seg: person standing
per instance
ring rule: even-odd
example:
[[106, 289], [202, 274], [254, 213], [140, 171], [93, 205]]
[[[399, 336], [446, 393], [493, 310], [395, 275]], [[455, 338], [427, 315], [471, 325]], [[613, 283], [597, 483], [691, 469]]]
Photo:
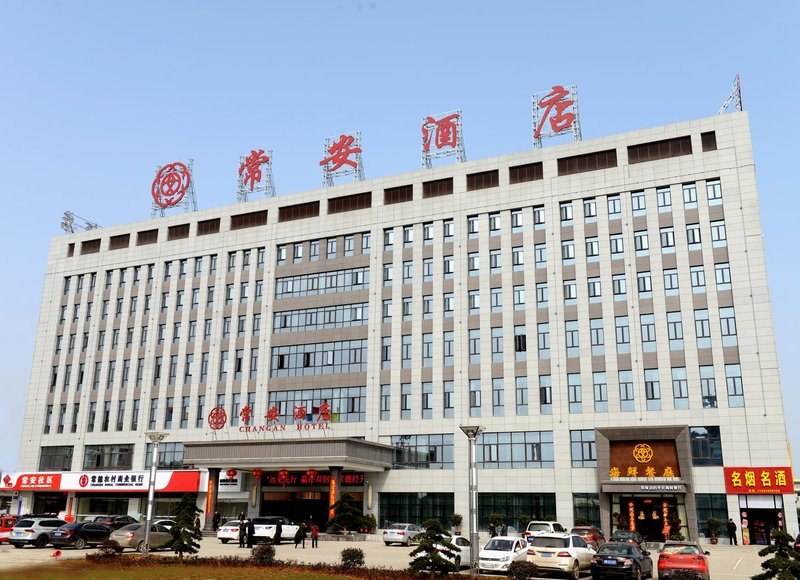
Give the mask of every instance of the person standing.
[[255, 527], [254, 523], [252, 519], [250, 519], [247, 524], [247, 547], [252, 549], [253, 545], [255, 531]]
[[319, 528], [316, 523], [311, 523], [311, 544], [312, 548], [318, 548]]
[[730, 517], [726, 525], [731, 545], [738, 545], [737, 535], [736, 537], [737, 526]]
[[221, 520], [221, 516], [219, 512], [215, 510], [212, 520], [213, 531], [216, 533], [218, 529]]
[[495, 524], [491, 521], [488, 526], [488, 529], [490, 538], [492, 538], [496, 536], [497, 535], [496, 530]]
[[201, 520], [199, 515], [197, 515], [194, 522], [194, 525], [197, 530], [200, 530], [201, 528]]
[[282, 521], [278, 518], [275, 525], [275, 532], [273, 538], [273, 544], [277, 545], [281, 543], [282, 529]]
[[305, 522], [301, 522], [299, 526], [294, 538], [294, 544], [295, 550], [302, 542], [302, 548], [305, 549], [305, 540], [307, 535], [307, 531], [306, 527]]
[[505, 521], [502, 523], [501, 530], [501, 535], [503, 536], [507, 536], [508, 527], [506, 522]]
[[247, 521], [245, 523], [243, 511], [240, 515], [239, 524], [239, 528], [238, 532], [239, 536], [239, 548], [243, 548], [245, 547], [247, 528]]

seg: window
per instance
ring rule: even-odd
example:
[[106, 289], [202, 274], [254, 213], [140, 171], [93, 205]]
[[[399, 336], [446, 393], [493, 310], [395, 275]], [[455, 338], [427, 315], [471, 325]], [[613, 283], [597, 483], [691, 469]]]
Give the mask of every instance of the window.
[[599, 242], [597, 237], [586, 237], [586, 254], [588, 262], [597, 262], [599, 259]]
[[708, 309], [699, 309], [694, 311], [696, 336], [697, 340], [697, 348], [711, 348], [711, 335]]
[[661, 410], [661, 398], [659, 377], [657, 369], [647, 369], [644, 371], [646, 403], [648, 411], [656, 411]]
[[493, 327], [491, 330], [492, 363], [502, 363], [503, 361], [504, 348], [503, 339], [503, 331], [502, 327]]
[[683, 184], [682, 188], [683, 192], [684, 207], [688, 209], [697, 207], [697, 192], [695, 183], [689, 183], [687, 184]]
[[469, 382], [469, 417], [481, 417], [481, 389], [480, 380], [476, 379], [471, 379]]
[[726, 229], [724, 220], [720, 220], [711, 222], [711, 231], [712, 247], [723, 247], [727, 246], [727, 240]]
[[414, 229], [413, 225], [407, 225], [403, 227], [403, 248], [409, 248], [413, 247], [414, 235]]
[[660, 213], [672, 211], [671, 210], [672, 203], [671, 198], [671, 191], [669, 187], [665, 187], [663, 188], [659, 188], [656, 190], [658, 210]]
[[71, 471], [73, 454], [73, 446], [60, 446], [42, 447], [40, 452], [39, 471]]
[[706, 182], [707, 197], [709, 205], [717, 205], [722, 203], [722, 198], [721, 183], [719, 179], [711, 180]]
[[520, 362], [527, 360], [527, 340], [526, 329], [524, 325], [518, 325], [514, 327], [515, 334], [514, 339], [515, 361]]
[[498, 287], [499, 288], [491, 288], [491, 293], [490, 297], [491, 301], [491, 311], [494, 313], [498, 313], [502, 312], [503, 303], [503, 299], [502, 288]]
[[574, 468], [587, 467], [592, 468], [597, 467], [596, 447], [594, 430], [590, 429], [586, 430], [574, 430], [570, 431], [572, 466]]
[[433, 415], [433, 386], [432, 382], [423, 382], [421, 388], [421, 407], [422, 413], [421, 415], [423, 419], [432, 419]]
[[303, 243], [293, 243], [293, 263], [301, 263], [303, 256]]
[[432, 222], [428, 222], [423, 224], [423, 245], [432, 245], [433, 243], [434, 230], [434, 226]]
[[423, 282], [429, 282], [433, 281], [433, 258], [423, 258]]
[[433, 337], [432, 333], [423, 333], [422, 338], [423, 338], [422, 345], [422, 367], [433, 367]]
[[480, 329], [470, 329], [468, 333], [469, 361], [470, 364], [480, 364]]
[[710, 366], [700, 366], [700, 375], [701, 395], [703, 406], [703, 408], [717, 408], [717, 395], [715, 381], [714, 367], [709, 365]]
[[548, 375], [540, 375], [539, 380], [540, 413], [543, 415], [552, 415], [552, 390], [551, 377]]
[[575, 280], [565, 280], [563, 284], [564, 296], [564, 301], [565, 305], [572, 305], [576, 304], [577, 296], [577, 286]]
[[549, 323], [537, 323], [537, 336], [538, 358], [543, 360], [550, 358], [550, 342]]
[[380, 417], [381, 421], [389, 420], [391, 413], [391, 385], [384, 384], [380, 386]]
[[512, 233], [521, 233], [523, 226], [523, 221], [522, 210], [511, 210], [511, 223]]
[[678, 351], [684, 349], [683, 336], [682, 319], [681, 312], [667, 312], [667, 321], [670, 351]]
[[525, 310], [525, 289], [524, 285], [515, 285], [513, 288], [513, 292], [514, 310], [516, 311]]
[[580, 357], [578, 321], [565, 321], [565, 331], [566, 349], [567, 357]]
[[738, 345], [737, 331], [736, 327], [735, 312], [733, 307], [725, 307], [719, 309], [720, 320], [722, 341], [723, 346], [728, 347]]
[[651, 275], [649, 271], [647, 272], [639, 272], [637, 275], [637, 282], [639, 294], [640, 298], [652, 298], [652, 286]]
[[402, 265], [403, 271], [402, 269], [403, 275], [403, 284], [411, 284], [413, 280], [413, 261], [404, 261]]
[[500, 225], [500, 213], [490, 213], [488, 217], [489, 219], [489, 228], [490, 236], [496, 236], [500, 235], [501, 228]]
[[381, 369], [391, 369], [391, 337], [382, 337], [381, 354]]
[[605, 354], [604, 343], [604, 326], [602, 318], [594, 318], [590, 320], [591, 350], [592, 356], [602, 356]]
[[393, 279], [393, 264], [389, 263], [383, 265], [383, 286], [391, 286]]
[[595, 412], [608, 412], [608, 391], [606, 377], [606, 372], [595, 372], [593, 375], [593, 384], [595, 404], [594, 403]]
[[467, 227], [468, 235], [469, 239], [477, 239], [479, 232], [479, 220], [478, 216], [469, 216], [467, 219]]
[[615, 301], [625, 301], [627, 298], [627, 290], [625, 274], [614, 274], [612, 277], [612, 288]]
[[612, 260], [618, 259], [622, 259], [624, 256], [624, 243], [623, 239], [622, 234], [612, 234], [610, 237], [610, 251]]
[[635, 410], [634, 391], [632, 379], [632, 372], [628, 370], [623, 371], [619, 371], [618, 375], [620, 395], [620, 410], [623, 412], [631, 412]]
[[649, 255], [649, 247], [648, 234], [646, 230], [642, 230], [634, 232], [634, 243], [636, 252], [636, 256], [645, 256]]
[[412, 335], [401, 335], [401, 367], [407, 369], [412, 367]]
[[690, 437], [692, 452], [692, 464], [695, 466], [723, 466], [723, 460], [721, 439], [719, 426], [694, 426], [689, 428]]
[[309, 260], [312, 261], [319, 261], [319, 240], [312, 240], [310, 243]]
[[573, 218], [573, 214], [572, 201], [566, 202], [560, 202], [559, 213], [562, 227], [564, 226], [571, 225]]
[[547, 253], [546, 244], [541, 243], [539, 244], [535, 244], [534, 249], [535, 268], [542, 268], [546, 267], [547, 261]]
[[494, 378], [492, 381], [492, 404], [493, 416], [504, 416], [504, 383], [502, 378]]
[[617, 354], [630, 354], [630, 338], [629, 321], [628, 316], [617, 316], [615, 319], [615, 332], [617, 347]]
[[687, 234], [687, 242], [690, 250], [699, 250], [701, 247], [701, 239], [700, 226], [697, 222], [692, 224], [687, 224], [686, 228]]
[[469, 276], [479, 276], [479, 252], [473, 252], [468, 254], [468, 266]]
[[[236, 252], [229, 252], [228, 254], [227, 271], [230, 273], [235, 271], [236, 265]], [[280, 246], [284, 249], [284, 254], [283, 258], [285, 261], [285, 246]]]
[[443, 361], [445, 367], [454, 365], [454, 331], [445, 331], [443, 334]]
[[533, 208], [534, 216], [534, 229], [544, 229], [545, 223], [545, 207], [539, 206]]
[[715, 274], [716, 286], [718, 291], [731, 290], [731, 280], [730, 267], [728, 263], [715, 264]]
[[674, 253], [675, 244], [674, 229], [673, 227], [665, 227], [660, 229], [660, 238], [662, 253]]
[[602, 297], [600, 277], [590, 277], [588, 280], [588, 287], [589, 303], [596, 303], [600, 302]]
[[336, 258], [337, 248], [337, 238], [328, 238], [326, 242], [326, 258], [330, 260]]
[[536, 283], [536, 294], [537, 308], [548, 308], [548, 288], [546, 282]]
[[454, 317], [454, 295], [451, 291], [451, 293], [444, 293], [443, 298], [443, 307], [444, 317]]
[[371, 232], [363, 232], [361, 239], [361, 250], [362, 254], [369, 254], [371, 249]]
[[728, 395], [728, 401], [729, 407], [743, 407], [744, 405], [743, 384], [741, 374], [741, 369], [739, 364], [729, 364], [725, 366], [726, 380]]
[[468, 290], [468, 311], [469, 315], [475, 315], [479, 314], [480, 308], [480, 294], [479, 290]]
[[519, 377], [515, 377], [515, 392], [516, 414], [519, 416], [524, 416], [528, 415], [528, 402], [529, 400], [527, 376], [521, 376]]
[[702, 265], [696, 266], [690, 266], [690, 275], [693, 293], [705, 293], [705, 289], [706, 287], [704, 270]]
[[443, 263], [443, 267], [444, 279], [453, 279], [454, 273], [454, 259], [452, 255], [448, 256], [444, 256]]
[[582, 413], [582, 393], [581, 378], [579, 373], [571, 373], [567, 375], [569, 411], [571, 413]]
[[583, 200], [584, 216], [584, 220], [588, 223], [596, 221], [597, 215], [597, 204], [595, 198], [592, 198]]
[[644, 191], [637, 191], [631, 193], [631, 198], [633, 213], [634, 216], [640, 216], [645, 215], [645, 196]]
[[524, 268], [524, 255], [523, 248], [520, 246], [512, 248], [512, 265], [513, 271], [522, 271]]
[[454, 231], [454, 223], [452, 219], [443, 220], [443, 242], [448, 243], [453, 241]]
[[683, 367], [672, 368], [673, 397], [674, 403], [674, 408], [678, 410], [687, 409], [689, 408], [689, 402], [688, 385], [686, 375], [686, 369]]
[[575, 257], [575, 247], [574, 240], [567, 240], [562, 242], [562, 260], [565, 265], [573, 264]]
[[125, 469], [130, 470], [132, 466], [133, 445], [100, 445], [96, 446], [86, 446], [84, 453], [84, 461], [83, 470]]
[[443, 381], [443, 416], [446, 418], [452, 418], [454, 415], [454, 402], [455, 390], [454, 381]]
[[608, 197], [608, 212], [610, 220], [616, 219], [620, 219], [621, 215], [621, 199], [620, 195], [612, 195]]

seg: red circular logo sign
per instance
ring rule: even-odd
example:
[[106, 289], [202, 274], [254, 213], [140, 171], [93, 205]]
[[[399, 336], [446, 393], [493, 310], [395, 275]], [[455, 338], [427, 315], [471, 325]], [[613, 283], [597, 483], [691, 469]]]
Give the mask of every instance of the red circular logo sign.
[[151, 192], [156, 205], [163, 208], [174, 206], [182, 200], [189, 186], [190, 180], [189, 170], [184, 163], [176, 162], [164, 166], [159, 170], [153, 182]]
[[89, 478], [86, 474], [82, 474], [79, 479], [79, 484], [82, 488], [87, 486], [89, 482]]
[[208, 418], [208, 423], [211, 429], [215, 430], [219, 430], [223, 428], [227, 421], [227, 415], [225, 410], [222, 406], [218, 406], [211, 409]]

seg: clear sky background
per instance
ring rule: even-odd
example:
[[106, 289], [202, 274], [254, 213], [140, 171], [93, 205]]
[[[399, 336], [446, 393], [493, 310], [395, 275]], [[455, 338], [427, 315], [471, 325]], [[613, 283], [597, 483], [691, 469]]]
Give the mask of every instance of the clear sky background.
[[238, 157], [254, 148], [272, 148], [278, 195], [318, 188], [323, 137], [361, 130], [367, 179], [419, 169], [421, 115], [463, 109], [467, 158], [472, 160], [531, 148], [530, 96], [557, 84], [578, 84], [584, 140], [717, 114], [737, 73], [741, 74], [744, 106], [750, 116], [786, 414], [795, 451], [800, 451], [797, 330], [800, 326], [797, 264], [798, 206], [798, 77], [800, 2], [675, 1], [667, 2], [554, 2], [370, 0], [290, 1], [70, 1], [0, 0], [0, 173], [2, 277], [0, 284], [0, 471], [16, 469], [48, 248], [65, 210], [107, 226], [150, 218], [149, 190], [157, 165], [193, 157], [199, 208], [234, 204]]

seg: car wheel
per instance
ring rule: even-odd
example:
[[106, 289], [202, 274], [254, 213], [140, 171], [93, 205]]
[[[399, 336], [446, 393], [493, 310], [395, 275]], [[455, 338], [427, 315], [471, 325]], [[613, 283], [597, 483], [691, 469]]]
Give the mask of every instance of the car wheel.
[[223, 544], [227, 544], [229, 541], [229, 539], [225, 538], [226, 539], [221, 539], [221, 541]]
[[634, 580], [642, 580], [642, 574], [641, 569], [639, 566], [635, 566], [633, 572], [633, 576]]
[[144, 550], [145, 544], [144, 540], [141, 540], [137, 545], [135, 549], [137, 550], [135, 551], [142, 553]]
[[570, 578], [573, 580], [579, 580], [580, 576], [580, 570], [579, 563], [575, 560], [571, 569], [570, 574]]
[[409, 537], [407, 537], [404, 544], [407, 548], [408, 547], [411, 545], [411, 538]]
[[11, 544], [16, 548], [20, 549], [24, 547], [24, 545], [22, 544], [16, 543]]
[[390, 546], [390, 542], [384, 542], [385, 544], [385, 546]]
[[75, 540], [74, 548], [78, 550], [81, 550], [85, 548], [87, 543], [85, 538], [80, 537]]
[[460, 556], [456, 556], [454, 562], [455, 566], [457, 571], [461, 569], [461, 560]]
[[35, 539], [34, 546], [37, 548], [45, 548], [48, 543], [49, 539], [49, 538], [46, 534], [42, 534]]

